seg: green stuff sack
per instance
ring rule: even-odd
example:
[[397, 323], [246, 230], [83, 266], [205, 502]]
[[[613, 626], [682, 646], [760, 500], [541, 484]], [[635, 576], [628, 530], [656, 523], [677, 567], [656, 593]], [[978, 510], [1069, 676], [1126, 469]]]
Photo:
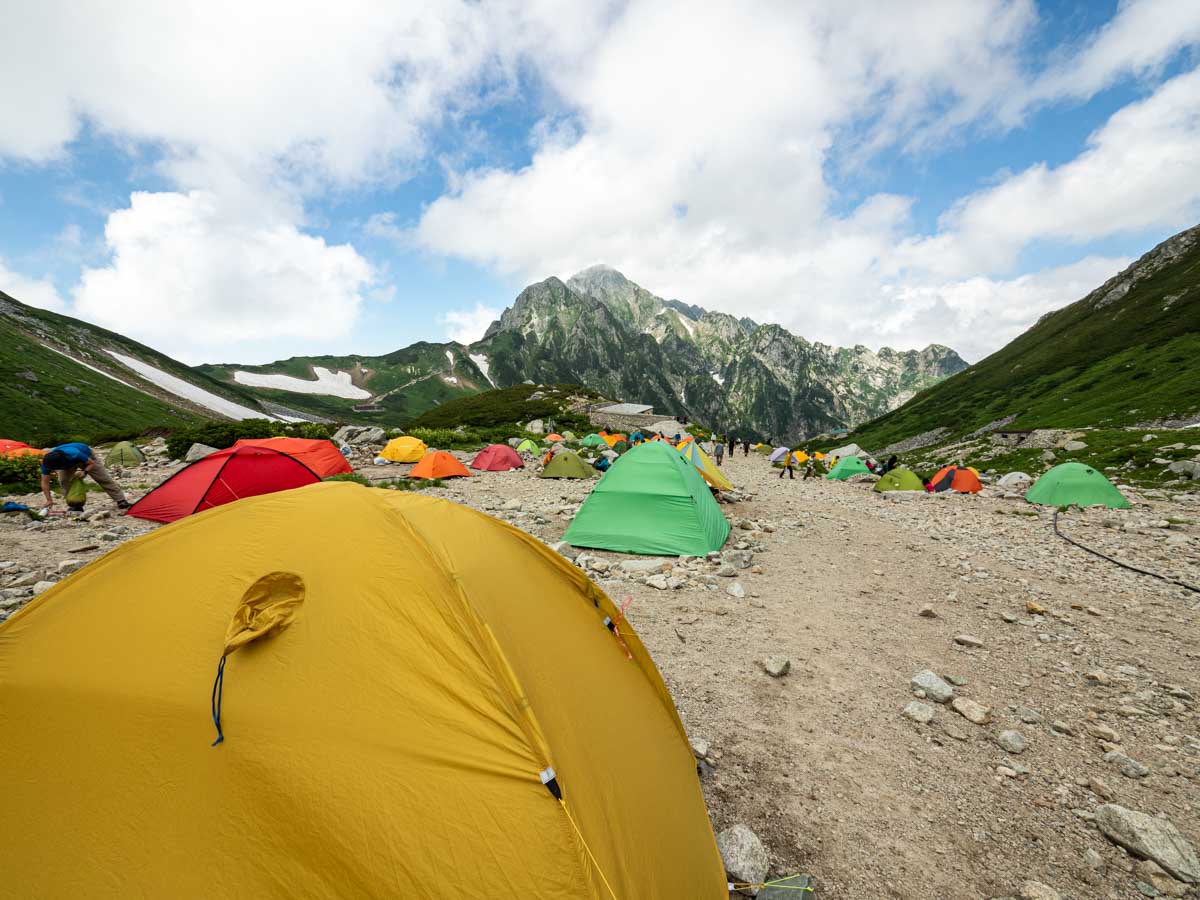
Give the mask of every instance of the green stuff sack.
[[87, 497], [87, 491], [86, 486], [82, 477], [76, 476], [71, 482], [66, 493], [65, 500], [68, 506], [81, 508], [85, 505]]

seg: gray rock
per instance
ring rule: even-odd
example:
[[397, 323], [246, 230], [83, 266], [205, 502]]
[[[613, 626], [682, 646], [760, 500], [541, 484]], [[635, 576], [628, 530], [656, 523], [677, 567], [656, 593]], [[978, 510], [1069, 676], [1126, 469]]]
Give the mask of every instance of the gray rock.
[[1104, 761], [1117, 766], [1123, 775], [1130, 778], [1141, 778], [1149, 775], [1149, 769], [1138, 761], [1131, 758], [1119, 750], [1112, 750], [1104, 754]]
[[1105, 804], [1097, 809], [1095, 820], [1103, 835], [1140, 858], [1153, 860], [1175, 879], [1191, 884], [1200, 883], [1200, 861], [1194, 849], [1170, 821], [1113, 804]]
[[1182, 460], [1169, 463], [1167, 468], [1169, 472], [1179, 475], [1189, 479], [1200, 479], [1200, 461], [1190, 460]]
[[1093, 723], [1086, 726], [1087, 733], [1095, 738], [1113, 743], [1121, 743], [1121, 736], [1112, 728], [1102, 723]]
[[57, 570], [60, 575], [67, 575], [75, 572], [82, 568], [87, 564], [87, 560], [81, 559], [72, 559], [60, 562]]
[[947, 703], [954, 695], [954, 690], [950, 685], [930, 670], [925, 670], [912, 677], [909, 684], [914, 691], [923, 691], [925, 696], [937, 703]]
[[648, 586], [657, 590], [667, 590], [671, 587], [667, 576], [660, 573], [647, 577], [643, 583]]
[[38, 581], [32, 588], [34, 597], [47, 590], [55, 585], [55, 582], [47, 581]]
[[959, 645], [970, 648], [982, 648], [984, 645], [983, 641], [977, 637], [967, 634], [961, 634], [954, 637], [954, 642]]
[[1053, 733], [1064, 735], [1074, 735], [1076, 730], [1068, 723], [1058, 720], [1050, 722], [1050, 728]]
[[968, 720], [978, 725], [987, 724], [990, 720], [991, 709], [968, 698], [962, 697], [955, 697], [951, 703], [951, 708]]
[[746, 550], [729, 550], [722, 553], [722, 559], [736, 568], [741, 569], [745, 569], [749, 568], [753, 560], [753, 552]]
[[606, 559], [597, 557], [590, 557], [588, 561], [588, 570], [602, 574], [608, 572], [611, 566], [610, 561]]
[[744, 598], [746, 594], [744, 587], [739, 583], [741, 582], [734, 581], [727, 586], [726, 593], [731, 596], [738, 599]]
[[508, 511], [519, 511], [523, 510], [523, 502], [515, 498], [507, 500], [503, 505], [501, 509]]
[[706, 740], [698, 738], [694, 738], [690, 740], [690, 746], [694, 755], [698, 759], [704, 759], [709, 755], [710, 749], [710, 743]]
[[763, 660], [763, 666], [766, 673], [776, 678], [782, 677], [790, 672], [791, 665], [790, 661], [787, 657], [779, 656], [770, 656]]
[[184, 462], [191, 463], [199, 460], [216, 451], [216, 448], [200, 443], [193, 443], [184, 456]]
[[1068, 452], [1077, 452], [1086, 449], [1088, 445], [1084, 441], [1073, 440], [1072, 441], [1068, 441], [1064, 444], [1062, 449]]
[[334, 442], [340, 445], [347, 444], [352, 445], [381, 444], [385, 441], [386, 433], [383, 428], [372, 426], [361, 426], [347, 425], [338, 429], [333, 436]]
[[13, 588], [28, 587], [32, 587], [42, 580], [42, 573], [39, 571], [33, 571], [23, 575], [12, 582], [9, 586]]
[[1025, 707], [1018, 707], [1016, 711], [1017, 717], [1026, 724], [1035, 724], [1040, 723], [1043, 719], [1040, 713], [1032, 709]]
[[1007, 752], [1013, 754], [1021, 754], [1026, 748], [1026, 743], [1024, 738], [1018, 731], [1012, 730], [1005, 730], [1000, 732], [996, 739], [998, 745]]
[[718, 568], [715, 574], [720, 577], [732, 578], [736, 576], [737, 570], [734, 566], [728, 563], [722, 563]]
[[574, 561], [579, 554], [579, 550], [575, 548], [565, 541], [560, 541], [551, 546], [553, 550], [569, 560]]
[[622, 572], [628, 575], [648, 575], [662, 572], [664, 568], [664, 561], [661, 559], [650, 559], [623, 560], [619, 566]]
[[1022, 883], [1018, 896], [1020, 900], [1061, 900], [1061, 896], [1059, 892], [1045, 884], [1037, 881], [1029, 880]]
[[525, 430], [534, 434], [541, 434], [545, 433], [545, 426], [543, 420], [539, 419], [536, 419], [526, 423]]
[[927, 724], [934, 718], [934, 708], [927, 704], [914, 700], [907, 705], [902, 712], [902, 715], [920, 724]]
[[[757, 885], [765, 881], [769, 868], [769, 860], [767, 852], [761, 841], [750, 828], [743, 824], [738, 823], [720, 832], [717, 836], [717, 845], [727, 874], [731, 882]], [[757, 888], [748, 888], [741, 891], [755, 897], [758, 892]]]
[[1042, 461], [1048, 463], [1053, 462], [1056, 458], [1056, 454], [1052, 450], [1046, 449], [1041, 455]]

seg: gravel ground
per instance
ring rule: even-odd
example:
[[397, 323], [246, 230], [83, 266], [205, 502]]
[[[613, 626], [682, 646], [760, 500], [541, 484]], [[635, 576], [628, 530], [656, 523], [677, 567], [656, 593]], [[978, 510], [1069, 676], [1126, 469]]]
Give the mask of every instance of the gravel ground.
[[[727, 459], [725, 469], [742, 499], [723, 507], [735, 526], [724, 560], [664, 560], [662, 573], [623, 574], [621, 554], [585, 551], [579, 560], [618, 603], [632, 597], [627, 614], [656, 659], [693, 740], [709, 744], [703, 783], [715, 830], [745, 822], [767, 845], [774, 874], [812, 873], [820, 898], [935, 898], [1054, 897], [1026, 883], [1035, 880], [1063, 898], [1130, 898], [1184, 893], [1182, 888], [1106, 840], [1092, 820], [1105, 801], [1168, 818], [1194, 846], [1200, 846], [1200, 735], [1195, 698], [1200, 696], [1200, 594], [1117, 568], [1054, 537], [1049, 516], [1017, 500], [986, 496], [880, 496], [868, 484], [781, 480], [759, 455]], [[1063, 532], [1131, 563], [1200, 582], [1200, 497], [1195, 493], [1135, 496], [1134, 510], [1072, 512], [1059, 519]], [[23, 604], [33, 581], [52, 580], [155, 525], [114, 515], [107, 497], [90, 495], [90, 522], [65, 518], [40, 526], [13, 515], [0, 519], [1, 618]], [[456, 480], [435, 493], [503, 518], [554, 544], [592, 483], [541, 479], [521, 471]], [[915, 695], [910, 680], [926, 669], [948, 681], [960, 709]], [[134, 499], [176, 467], [163, 464], [118, 474]], [[408, 466], [372, 467], [364, 454], [360, 471], [373, 479], [394, 478]], [[790, 659], [790, 673], [771, 678], [762, 662], [773, 655]]]

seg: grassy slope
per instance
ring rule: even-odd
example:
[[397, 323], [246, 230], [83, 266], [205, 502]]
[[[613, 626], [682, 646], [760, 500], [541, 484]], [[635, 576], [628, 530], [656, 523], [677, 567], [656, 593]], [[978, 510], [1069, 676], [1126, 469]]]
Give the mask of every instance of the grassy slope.
[[[21, 440], [37, 445], [46, 445], [70, 437], [94, 438], [108, 434], [137, 433], [153, 427], [176, 427], [198, 421], [198, 416], [186, 414], [146, 394], [120, 384], [40, 345], [4, 318], [0, 320], [0, 421], [4, 421], [4, 438]], [[33, 383], [15, 373], [32, 371], [39, 380]], [[80, 394], [67, 393], [67, 387], [79, 388]]]
[[[536, 418], [563, 417], [570, 396], [600, 396], [576, 385], [532, 385], [520, 384], [512, 387], [484, 392], [452, 401], [426, 412], [412, 421], [413, 428], [451, 428], [461, 425], [469, 427], [491, 427], [510, 426]], [[541, 400], [527, 399], [537, 390], [547, 395]]]
[[1115, 426], [1194, 413], [1200, 406], [1196, 360], [1200, 358], [1200, 248], [1200, 243], [1151, 276], [1136, 283], [1126, 296], [1100, 308], [1096, 304], [1104, 289], [1049, 315], [1004, 348], [979, 363], [917, 395], [904, 406], [859, 428], [850, 438], [866, 446], [882, 446], [937, 427], [948, 427], [952, 434], [964, 434], [1006, 415], [1018, 414], [1012, 428]]

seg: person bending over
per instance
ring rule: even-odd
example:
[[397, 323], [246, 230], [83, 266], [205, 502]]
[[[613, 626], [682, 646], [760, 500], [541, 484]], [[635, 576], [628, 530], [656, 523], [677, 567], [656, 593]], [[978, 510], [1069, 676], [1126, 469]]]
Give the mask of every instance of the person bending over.
[[52, 508], [54, 503], [50, 487], [50, 472], [56, 472], [65, 499], [75, 478], [89, 476], [104, 490], [120, 509], [127, 509], [130, 505], [124, 493], [89, 446], [78, 442], [71, 442], [54, 447], [43, 456], [41, 468], [41, 486], [47, 509]]

